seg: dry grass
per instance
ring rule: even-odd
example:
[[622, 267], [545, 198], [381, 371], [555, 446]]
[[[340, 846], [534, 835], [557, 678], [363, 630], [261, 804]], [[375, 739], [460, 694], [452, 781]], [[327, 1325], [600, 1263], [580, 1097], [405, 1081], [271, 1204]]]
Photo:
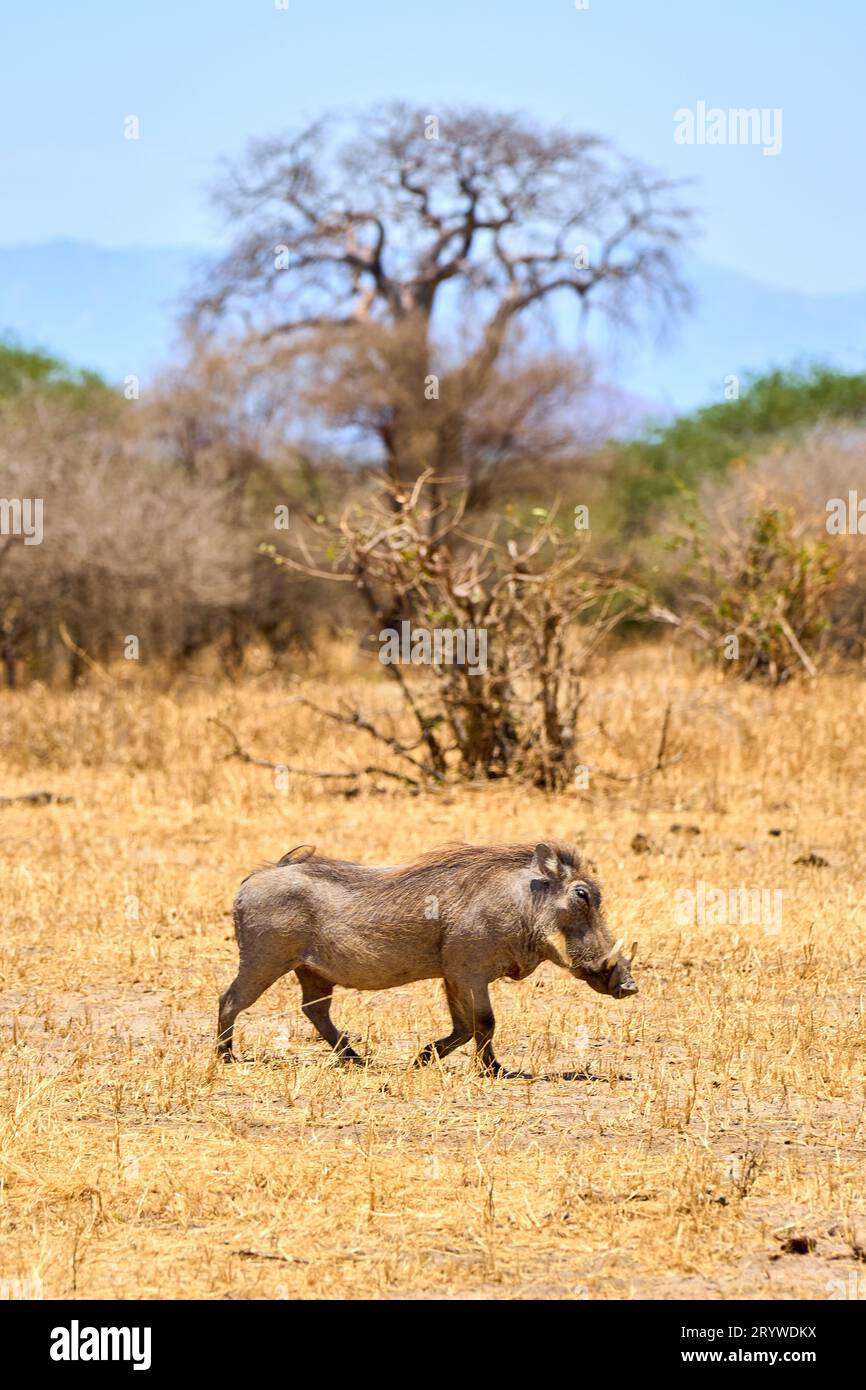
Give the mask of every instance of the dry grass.
[[[770, 693], [703, 676], [659, 653], [641, 652], [598, 672], [594, 705], [585, 715], [587, 761], [626, 774], [647, 764], [668, 698], [672, 701], [671, 746], [683, 759], [651, 782], [615, 784], [593, 774], [589, 790], [548, 798], [502, 785], [419, 796], [365, 784], [354, 796], [306, 782], [279, 793], [270, 773], [222, 758], [226, 741], [207, 716], [226, 719], [259, 754], [325, 768], [361, 764], [372, 752], [293, 705], [271, 679], [163, 694], [143, 689], [135, 671], [71, 695], [40, 690], [0, 695], [0, 793], [46, 789], [74, 796], [74, 805], [2, 807], [2, 1092], [0, 1281], [41, 1278], [48, 1297], [827, 1297], [860, 1288], [866, 1129], [864, 1125], [863, 964], [866, 685], [844, 675]], [[544, 965], [527, 983], [494, 985], [500, 1058], [535, 1074], [535, 1080], [490, 1081], [474, 1076], [467, 1051], [424, 1073], [406, 1062], [446, 1021], [438, 984], [337, 999], [339, 1019], [367, 1040], [369, 1067], [340, 1070], [300, 1016], [295, 982], [282, 981], [240, 1022], [240, 1045], [256, 1062], [226, 1069], [212, 1059], [216, 996], [234, 974], [229, 903], [249, 867], [304, 840], [351, 859], [397, 861], [447, 839], [517, 839], [572, 834], [598, 866], [616, 935], [639, 938], [637, 1001], [616, 1005]], [[697, 883], [782, 889], [784, 914], [778, 935], [756, 924], [677, 925], [672, 895]], [[348, 676], [370, 709], [388, 710], [391, 688]], [[785, 1253], [791, 1233], [816, 1241], [809, 1254]], [[815, 848], [825, 866], [794, 863]], [[631, 849], [636, 832], [649, 837], [648, 853]]]

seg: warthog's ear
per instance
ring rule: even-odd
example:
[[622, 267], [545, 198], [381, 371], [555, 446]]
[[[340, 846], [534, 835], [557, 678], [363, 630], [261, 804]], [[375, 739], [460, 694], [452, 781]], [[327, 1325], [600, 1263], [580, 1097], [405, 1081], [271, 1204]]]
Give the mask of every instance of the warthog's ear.
[[565, 867], [556, 849], [547, 843], [539, 843], [535, 848], [533, 860], [533, 866], [541, 875], [552, 882], [559, 883], [565, 879]]

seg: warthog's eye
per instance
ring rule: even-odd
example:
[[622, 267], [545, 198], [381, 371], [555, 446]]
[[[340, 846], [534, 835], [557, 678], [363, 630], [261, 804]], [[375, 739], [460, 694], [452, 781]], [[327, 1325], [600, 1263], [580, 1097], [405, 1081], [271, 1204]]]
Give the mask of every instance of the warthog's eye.
[[577, 885], [574, 890], [574, 896], [581, 901], [589, 904], [591, 900], [591, 896], [588, 888], [583, 885]]

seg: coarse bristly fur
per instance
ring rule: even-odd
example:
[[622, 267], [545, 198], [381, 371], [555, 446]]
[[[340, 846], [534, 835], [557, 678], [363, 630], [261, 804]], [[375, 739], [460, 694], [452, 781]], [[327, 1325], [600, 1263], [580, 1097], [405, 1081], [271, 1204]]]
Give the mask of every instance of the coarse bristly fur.
[[525, 979], [544, 959], [557, 964], [602, 993], [621, 999], [637, 992], [619, 941], [615, 944], [605, 922], [599, 885], [585, 873], [576, 847], [554, 838], [536, 844], [446, 845], [404, 866], [366, 866], [320, 856], [307, 844], [245, 878], [235, 903], [234, 916], [240, 959], [238, 975], [220, 1002], [219, 1047], [224, 1059], [231, 1060], [232, 1030], [237, 1013], [251, 1005], [274, 981], [293, 969], [302, 987], [302, 1009], [343, 1060], [360, 1060], [329, 1018], [334, 986], [379, 991], [426, 978], [442, 978], [453, 1024], [451, 1033], [423, 1049], [417, 1061], [426, 1062], [474, 1039], [480, 1064], [488, 1072], [501, 1073], [491, 1048], [495, 1023], [487, 986], [497, 978]]

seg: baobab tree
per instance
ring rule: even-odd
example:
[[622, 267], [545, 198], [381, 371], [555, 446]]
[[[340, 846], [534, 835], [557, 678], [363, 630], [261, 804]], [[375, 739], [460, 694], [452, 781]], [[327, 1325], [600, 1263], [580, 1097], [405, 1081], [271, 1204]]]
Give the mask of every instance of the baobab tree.
[[583, 368], [559, 354], [536, 374], [536, 389], [521, 392], [517, 379], [526, 365], [515, 345], [534, 312], [568, 295], [583, 314], [593, 307], [628, 324], [647, 312], [666, 318], [686, 297], [676, 269], [676, 251], [690, 224], [677, 184], [622, 156], [598, 136], [538, 128], [521, 116], [476, 110], [442, 110], [438, 115], [392, 103], [357, 118], [325, 117], [293, 135], [251, 142], [244, 158], [227, 169], [215, 196], [236, 236], [230, 250], [212, 270], [194, 302], [196, 323], [213, 329], [220, 320], [236, 334], [248, 359], [296, 373], [306, 401], [333, 424], [358, 426], [377, 440], [390, 479], [399, 485], [428, 470], [436, 477], [471, 478], [479, 449], [520, 448], [522, 411], [508, 411], [497, 440], [485, 394], [504, 399], [509, 381], [538, 421], [538, 390], [556, 395], [583, 380]]

